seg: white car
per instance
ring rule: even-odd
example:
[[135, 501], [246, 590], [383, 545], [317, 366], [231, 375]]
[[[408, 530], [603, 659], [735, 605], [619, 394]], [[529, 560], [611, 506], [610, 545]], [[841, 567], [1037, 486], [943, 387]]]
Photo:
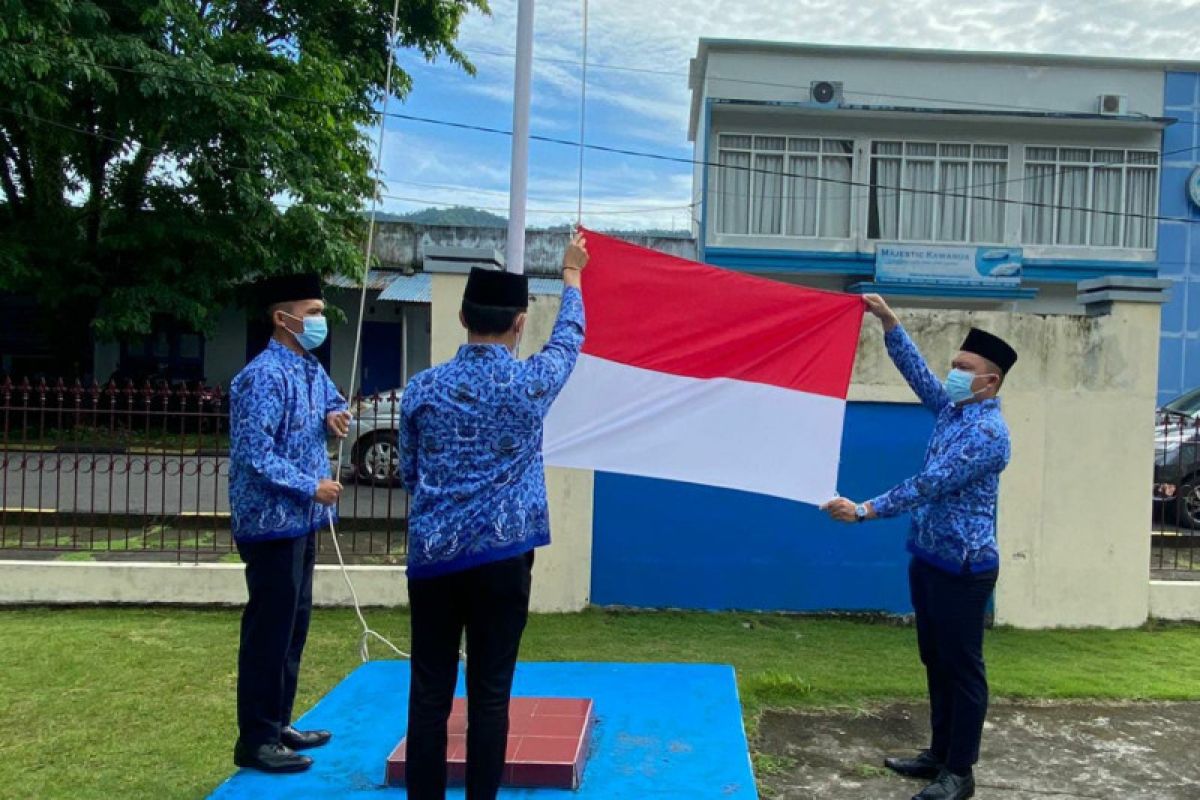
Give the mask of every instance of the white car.
[[399, 433], [401, 389], [395, 389], [361, 399], [352, 406], [351, 411], [354, 417], [347, 437], [342, 445], [344, 470], [349, 470], [358, 479], [379, 486], [395, 487], [400, 485], [400, 448]]

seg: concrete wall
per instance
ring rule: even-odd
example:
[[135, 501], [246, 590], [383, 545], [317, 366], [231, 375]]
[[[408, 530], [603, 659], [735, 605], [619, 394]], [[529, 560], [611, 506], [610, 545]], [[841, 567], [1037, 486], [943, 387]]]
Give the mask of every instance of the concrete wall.
[[[600, 472], [595, 478], [592, 602], [601, 606], [802, 612], [839, 611], [904, 614], [912, 612], [907, 581], [908, 556], [903, 546], [909, 526], [907, 516], [852, 528], [834, 522], [814, 506], [729, 489]], [[848, 497], [864, 498], [908, 477], [921, 463], [932, 427], [932, 418], [920, 405], [861, 402], [848, 404], [841, 447], [837, 489]]]
[[[968, 327], [975, 324], [1010, 340], [1022, 356], [1003, 390], [1004, 412], [1012, 433], [1013, 459], [1002, 480], [998, 526], [1003, 566], [996, 599], [997, 621], [1021, 627], [1085, 626], [1124, 627], [1143, 624], [1148, 613], [1150, 491], [1153, 451], [1153, 413], [1157, 380], [1158, 305], [1117, 303], [1108, 317], [1047, 317], [996, 312], [903, 312], [904, 322], [936, 371], [945, 370]], [[876, 321], [866, 320], [850, 399], [911, 403], [911, 396], [887, 358]]]
[[1149, 612], [1152, 618], [1162, 620], [1200, 622], [1200, 582], [1188, 581], [1173, 582], [1169, 581], [1151, 581], [1150, 586]]
[[[593, 472], [551, 468], [546, 471], [553, 544], [538, 551], [535, 567], [531, 607], [538, 611], [577, 611], [585, 608], [590, 600], [593, 503]], [[452, 358], [460, 345], [466, 342], [466, 334], [457, 318], [466, 279], [464, 275], [434, 274], [432, 283], [431, 360], [436, 365]], [[548, 337], [559, 308], [559, 298], [540, 296], [531, 299], [525, 331], [521, 345], [521, 355], [526, 356], [539, 350]]]
[[427, 304], [405, 304], [406, 326], [405, 330], [407, 354], [405, 366], [406, 372], [404, 377], [405, 383], [415, 374], [431, 366], [431, 306]]
[[[115, 604], [130, 603], [137, 604], [240, 605], [246, 602], [244, 567], [239, 564], [215, 564], [193, 565], [111, 562], [12, 561], [0, 561], [0, 604], [71, 604], [84, 603]], [[398, 606], [407, 604], [407, 586], [403, 567], [351, 566], [349, 572], [362, 604], [368, 606]], [[314, 574], [314, 604], [321, 606], [350, 606], [352, 601], [339, 567], [319, 564]]]
[[[421, 269], [424, 258], [424, 249], [429, 246], [450, 246], [472, 248], [484, 248], [505, 253], [508, 232], [502, 228], [415, 225], [409, 223], [388, 222], [379, 224], [373, 250], [383, 266], [391, 268]], [[565, 231], [531, 230], [526, 233], [525, 256], [525, 271], [530, 274], [558, 275], [561, 264], [562, 254], [570, 235]], [[618, 233], [612, 234], [632, 242], [693, 260], [696, 256], [695, 240], [686, 238], [637, 236]]]

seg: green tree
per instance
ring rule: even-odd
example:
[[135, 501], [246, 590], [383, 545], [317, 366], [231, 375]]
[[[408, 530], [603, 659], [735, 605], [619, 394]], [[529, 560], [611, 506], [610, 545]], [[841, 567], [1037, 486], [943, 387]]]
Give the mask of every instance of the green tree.
[[[52, 325], [62, 371], [88, 371], [91, 337], [110, 339], [148, 332], [156, 315], [168, 315], [198, 330], [206, 329], [247, 276], [305, 269], [353, 274], [361, 269], [363, 206], [374, 190], [371, 137], [384, 87], [393, 0], [0, 0], [0, 291], [34, 294]], [[487, 13], [486, 0], [405, 0], [400, 5], [396, 42], [432, 60], [444, 55], [470, 73], [473, 68], [454, 44], [462, 18], [473, 9]], [[410, 88], [410, 76], [393, 64], [393, 94], [402, 98]]]

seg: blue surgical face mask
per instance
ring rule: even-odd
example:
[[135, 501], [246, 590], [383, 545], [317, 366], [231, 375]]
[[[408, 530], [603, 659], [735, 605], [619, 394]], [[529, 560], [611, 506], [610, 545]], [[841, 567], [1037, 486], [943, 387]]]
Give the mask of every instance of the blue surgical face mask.
[[960, 405], [974, 399], [979, 392], [973, 390], [974, 380], [979, 377], [991, 377], [987, 375], [980, 376], [962, 369], [955, 368], [950, 370], [943, 384], [944, 388], [952, 402], [956, 405]]
[[299, 344], [305, 349], [310, 351], [320, 347], [324, 342], [328, 334], [327, 319], [323, 316], [309, 316], [302, 319], [293, 315], [282, 312], [287, 316], [303, 323], [303, 331], [299, 334], [292, 332]]

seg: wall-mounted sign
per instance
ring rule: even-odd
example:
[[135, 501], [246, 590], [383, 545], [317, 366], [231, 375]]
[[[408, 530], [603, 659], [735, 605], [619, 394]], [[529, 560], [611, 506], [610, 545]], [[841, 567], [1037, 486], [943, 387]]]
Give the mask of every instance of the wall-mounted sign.
[[1192, 203], [1200, 208], [1200, 165], [1191, 172], [1188, 178], [1187, 185], [1187, 191]]
[[1020, 287], [1023, 255], [1020, 248], [879, 243], [876, 247], [875, 282], [890, 283], [964, 285], [983, 287]]

